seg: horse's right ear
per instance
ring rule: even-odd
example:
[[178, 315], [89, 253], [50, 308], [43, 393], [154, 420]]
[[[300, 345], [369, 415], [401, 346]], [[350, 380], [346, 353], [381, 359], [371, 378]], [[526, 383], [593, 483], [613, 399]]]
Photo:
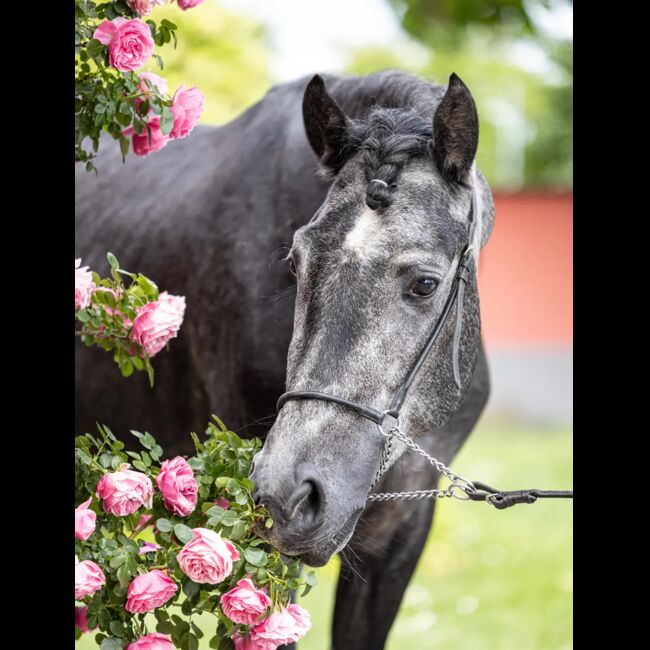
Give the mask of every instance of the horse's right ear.
[[345, 162], [349, 154], [346, 146], [348, 142], [347, 136], [349, 120], [343, 111], [331, 96], [326, 91], [324, 81], [319, 75], [315, 75], [310, 81], [306, 88], [303, 99], [303, 117], [306, 133], [311, 146], [323, 165], [335, 173], [339, 171]]

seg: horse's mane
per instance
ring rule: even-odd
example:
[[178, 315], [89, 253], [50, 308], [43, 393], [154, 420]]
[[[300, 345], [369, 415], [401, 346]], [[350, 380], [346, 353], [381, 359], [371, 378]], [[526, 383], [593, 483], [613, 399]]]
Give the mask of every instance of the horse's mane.
[[404, 72], [386, 71], [364, 77], [324, 78], [329, 92], [351, 119], [347, 141], [351, 155], [361, 151], [367, 181], [366, 202], [373, 209], [390, 206], [397, 176], [408, 160], [418, 156], [433, 160], [433, 115], [446, 89]]

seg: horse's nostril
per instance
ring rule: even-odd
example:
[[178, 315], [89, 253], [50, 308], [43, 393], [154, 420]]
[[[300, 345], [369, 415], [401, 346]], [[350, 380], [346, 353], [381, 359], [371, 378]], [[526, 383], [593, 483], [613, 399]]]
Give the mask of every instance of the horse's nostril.
[[290, 519], [294, 519], [298, 521], [302, 527], [310, 527], [318, 524], [321, 514], [321, 509], [322, 501], [319, 487], [316, 481], [309, 479], [304, 481], [296, 492], [295, 491], [287, 505], [287, 512]]

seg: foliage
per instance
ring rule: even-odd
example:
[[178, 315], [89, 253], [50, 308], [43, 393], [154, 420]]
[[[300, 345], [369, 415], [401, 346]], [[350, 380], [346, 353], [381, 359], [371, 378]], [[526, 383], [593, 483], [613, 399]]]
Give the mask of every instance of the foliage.
[[[194, 80], [199, 83], [206, 98], [205, 108], [199, 122], [210, 124], [222, 124], [236, 117], [264, 95], [272, 83], [269, 67], [269, 59], [264, 30], [257, 22], [247, 15], [230, 11], [211, 0], [189, 11], [179, 13], [174, 5], [156, 8], [155, 17], [173, 21], [178, 27], [178, 32], [182, 35], [176, 48], [165, 53], [165, 67], [164, 74], [172, 87]], [[146, 70], [153, 66], [144, 66]]]
[[529, 16], [525, 0], [389, 0], [402, 18], [402, 25], [410, 33], [422, 40], [435, 37], [440, 38], [461, 26], [476, 25], [487, 27], [494, 32], [504, 31], [524, 33], [534, 33], [535, 27]]
[[[543, 0], [390, 0], [406, 32], [415, 39], [410, 48], [402, 45], [360, 48], [352, 53], [348, 70], [360, 75], [387, 68], [405, 69], [444, 85], [453, 70], [468, 84], [477, 103], [481, 124], [478, 163], [493, 187], [515, 189], [525, 186], [570, 186], [572, 182], [572, 42], [543, 32], [533, 19], [536, 10], [551, 4]], [[546, 61], [542, 68], [523, 64], [531, 54]]]
[[[246, 626], [236, 625], [224, 614], [220, 606], [220, 597], [247, 575], [261, 588], [266, 588], [274, 609], [288, 604], [291, 590], [302, 589], [304, 594], [316, 583], [312, 571], [301, 579], [299, 560], [284, 557], [255, 534], [256, 526], [269, 526], [273, 523], [264, 507], [254, 503], [251, 494], [254, 486], [248, 476], [253, 458], [263, 445], [259, 439], [242, 440], [214, 415], [202, 442], [193, 432], [196, 454], [188, 461], [198, 485], [198, 499], [194, 511], [184, 518], [171, 513], [165, 508], [160, 492], [155, 491], [151, 510], [142, 506], [136, 513], [123, 517], [116, 517], [101, 510], [95, 501], [91, 506], [96, 515], [96, 528], [88, 539], [74, 542], [78, 561], [91, 560], [99, 565], [106, 577], [106, 584], [91, 596], [86, 596], [88, 628], [99, 627], [95, 640], [103, 647], [118, 647], [152, 631], [143, 614], [132, 614], [125, 610], [127, 590], [133, 578], [155, 569], [166, 571], [180, 588], [173, 597], [154, 611], [156, 631], [170, 636], [177, 648], [196, 648], [204, 632], [192, 622], [192, 616], [207, 613], [214, 617], [211, 629], [210, 648], [232, 647], [230, 638], [236, 630], [246, 633]], [[77, 437], [75, 447], [76, 503], [82, 502], [95, 493], [98, 481], [104, 475], [118, 470], [128, 463], [154, 481], [159, 472], [163, 450], [149, 433], [130, 432], [139, 439], [142, 450], [138, 452], [124, 451], [124, 446], [107, 427], [98, 425], [99, 436], [87, 434]], [[176, 558], [179, 551], [193, 536], [192, 527], [213, 529], [236, 546], [241, 559], [234, 563], [232, 573], [219, 584], [196, 584], [185, 575]], [[153, 536], [160, 549], [143, 554], [139, 553], [142, 543]], [[214, 502], [227, 499], [227, 508]], [[150, 515], [151, 519], [143, 521], [141, 515]]]
[[[119, 141], [122, 155], [127, 155], [129, 148], [129, 140], [123, 133], [127, 127], [132, 126], [137, 134], [142, 134], [147, 128], [147, 114], [161, 115], [161, 131], [166, 135], [171, 131], [173, 124], [171, 109], [172, 99], [158, 90], [155, 85], [148, 83], [143, 91], [139, 74], [133, 71], [123, 72], [112, 67], [109, 62], [109, 48], [93, 37], [96, 28], [101, 22], [118, 18], [137, 19], [139, 15], [131, 9], [124, 0], [108, 1], [100, 4], [92, 0], [75, 0], [75, 162], [84, 162], [88, 171], [94, 170], [93, 160], [99, 148], [100, 134], [103, 130]], [[164, 19], [158, 23], [153, 20], [146, 20], [155, 44], [161, 46], [176, 40], [176, 25], [171, 21]], [[83, 145], [86, 139], [92, 142], [92, 152]], [[155, 55], [159, 68], [163, 68], [162, 57]]]
[[[113, 358], [123, 376], [127, 377], [133, 374], [134, 370], [146, 371], [152, 387], [154, 380], [154, 370], [152, 365], [150, 350], [140, 344], [134, 336], [134, 323], [142, 307], [159, 300], [159, 289], [153, 281], [141, 274], [135, 274], [119, 268], [119, 261], [110, 251], [107, 256], [111, 269], [111, 277], [102, 279], [96, 272], [92, 272], [92, 283], [88, 288], [88, 293], [83, 303], [75, 311], [75, 320], [82, 327], [74, 332], [86, 346], [97, 346], [108, 352], [113, 352]], [[124, 283], [124, 276], [128, 278], [128, 287]]]

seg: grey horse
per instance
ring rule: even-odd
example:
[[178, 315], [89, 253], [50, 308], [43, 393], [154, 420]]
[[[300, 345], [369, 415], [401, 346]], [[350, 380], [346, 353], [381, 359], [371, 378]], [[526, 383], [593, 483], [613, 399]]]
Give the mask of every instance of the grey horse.
[[[473, 243], [473, 269], [467, 285], [459, 359], [460, 389], [453, 378], [451, 351], [456, 317], [453, 311], [414, 383], [401, 414], [402, 429], [442, 462], [449, 464], [479, 418], [489, 395], [489, 376], [481, 338], [476, 272], [479, 252], [491, 233], [494, 215], [491, 191], [474, 163], [478, 140], [478, 115], [470, 91], [455, 74], [446, 88], [398, 71], [360, 77], [317, 76], [279, 85], [234, 121], [220, 128], [203, 127], [146, 159], [122, 162], [113, 142], [103, 142], [98, 176], [77, 172], [76, 255], [96, 270], [104, 270], [107, 249], [116, 254], [124, 268], [146, 274], [169, 292], [187, 296], [186, 320], [177, 340], [154, 360], [157, 384], [151, 390], [142, 372], [123, 380], [108, 355], [97, 348], [76, 350], [76, 430], [90, 430], [98, 420], [122, 435], [130, 429], [149, 430], [170, 454], [189, 452], [188, 430], [202, 431], [211, 412], [245, 435], [266, 435], [265, 446], [254, 462], [255, 497], [270, 509], [276, 523], [266, 534], [275, 547], [316, 567], [340, 551], [342, 560], [334, 614], [332, 647], [341, 650], [382, 649], [433, 521], [434, 500], [370, 503], [366, 499], [384, 455], [384, 440], [373, 423], [339, 404], [313, 400], [288, 401], [275, 418], [276, 399], [286, 390], [319, 390], [383, 410], [412, 367], [443, 307], [468, 236], [467, 222], [472, 194], [476, 193], [476, 237]], [[419, 455], [394, 453], [374, 491], [429, 489], [438, 485], [438, 475]]]

